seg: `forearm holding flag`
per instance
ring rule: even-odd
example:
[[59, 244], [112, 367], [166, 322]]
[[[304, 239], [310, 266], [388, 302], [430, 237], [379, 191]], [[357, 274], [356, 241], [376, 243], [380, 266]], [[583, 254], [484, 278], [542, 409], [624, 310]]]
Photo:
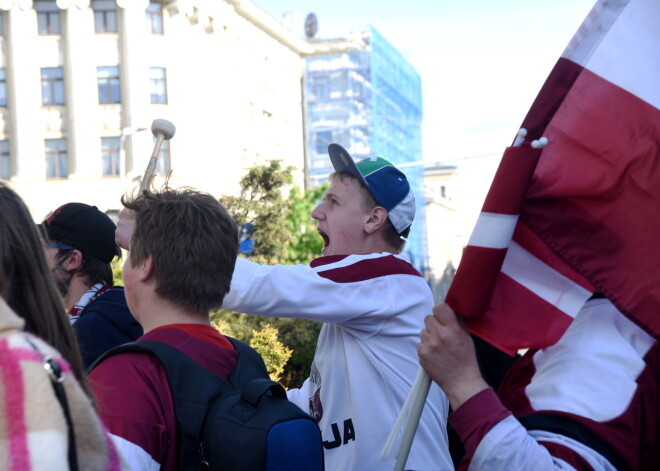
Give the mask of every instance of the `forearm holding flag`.
[[513, 367], [496, 395], [481, 378], [470, 338], [449, 306], [444, 304], [435, 307], [433, 316], [427, 317], [419, 348], [420, 362], [435, 381], [445, 390], [454, 411], [448, 419], [463, 441], [467, 456], [459, 470], [486, 471], [508, 469], [521, 471], [568, 470], [602, 471], [627, 470], [655, 470], [660, 463], [657, 391], [660, 386], [660, 349], [657, 341], [625, 317], [605, 298], [588, 302], [557, 344], [540, 351], [530, 351]]

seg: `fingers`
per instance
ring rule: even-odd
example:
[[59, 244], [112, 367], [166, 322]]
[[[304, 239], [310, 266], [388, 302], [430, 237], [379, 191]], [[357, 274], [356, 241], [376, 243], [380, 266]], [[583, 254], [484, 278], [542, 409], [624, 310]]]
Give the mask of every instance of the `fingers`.
[[418, 354], [423, 367], [431, 358], [440, 356], [452, 356], [471, 347], [472, 342], [461, 321], [450, 306], [444, 303], [440, 303], [433, 307], [433, 314], [425, 318], [425, 327], [420, 334], [420, 343], [418, 346]]
[[435, 318], [441, 325], [448, 326], [458, 325], [459, 323], [456, 315], [452, 308], [448, 304], [444, 303], [440, 303], [435, 305], [432, 311]]
[[433, 380], [443, 389], [450, 401], [452, 407], [456, 408], [476, 392], [487, 386], [481, 377], [474, 349], [473, 341], [467, 331], [463, 328], [461, 320], [447, 304], [442, 303], [433, 307], [433, 314], [425, 317], [425, 327], [420, 334], [420, 343], [418, 347], [418, 354], [420, 364]]
[[115, 239], [118, 245], [124, 249], [129, 250], [130, 246], [130, 241], [132, 236], [134, 221], [134, 214], [124, 208], [119, 214], [119, 216], [115, 232]]

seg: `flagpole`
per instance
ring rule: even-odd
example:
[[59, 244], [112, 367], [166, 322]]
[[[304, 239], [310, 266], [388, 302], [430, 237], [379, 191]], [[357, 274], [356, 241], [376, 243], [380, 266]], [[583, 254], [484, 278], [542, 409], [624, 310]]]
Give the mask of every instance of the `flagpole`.
[[430, 387], [431, 379], [427, 373], [421, 367], [417, 376], [421, 376], [417, 389], [411, 391], [413, 398], [410, 408], [411, 408], [409, 418], [403, 433], [399, 450], [397, 454], [397, 460], [395, 466], [394, 471], [403, 471], [408, 458], [414, 436], [417, 429]]

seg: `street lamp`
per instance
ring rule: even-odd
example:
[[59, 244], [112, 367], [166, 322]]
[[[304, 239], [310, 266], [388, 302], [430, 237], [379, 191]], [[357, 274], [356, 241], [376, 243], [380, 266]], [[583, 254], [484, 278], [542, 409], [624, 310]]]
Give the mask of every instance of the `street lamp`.
[[120, 137], [119, 148], [119, 169], [120, 179], [126, 179], [126, 153], [124, 148], [125, 144], [126, 138], [131, 136], [138, 132], [149, 130], [145, 127], [137, 127], [130, 126], [122, 128]]

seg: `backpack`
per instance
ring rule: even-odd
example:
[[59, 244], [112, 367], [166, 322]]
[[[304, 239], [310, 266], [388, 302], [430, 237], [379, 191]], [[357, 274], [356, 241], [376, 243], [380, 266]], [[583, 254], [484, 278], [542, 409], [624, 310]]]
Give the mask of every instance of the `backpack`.
[[158, 357], [166, 371], [176, 413], [178, 457], [179, 469], [187, 471], [209, 470], [255, 471], [324, 470], [322, 438], [318, 425], [310, 416], [288, 400], [283, 386], [269, 379], [262, 357], [248, 345], [227, 336], [238, 351], [238, 360], [227, 380], [210, 373], [181, 351], [162, 342], [145, 340], [121, 345], [107, 352], [92, 365], [91, 370], [107, 357], [123, 353], [148, 353]]

